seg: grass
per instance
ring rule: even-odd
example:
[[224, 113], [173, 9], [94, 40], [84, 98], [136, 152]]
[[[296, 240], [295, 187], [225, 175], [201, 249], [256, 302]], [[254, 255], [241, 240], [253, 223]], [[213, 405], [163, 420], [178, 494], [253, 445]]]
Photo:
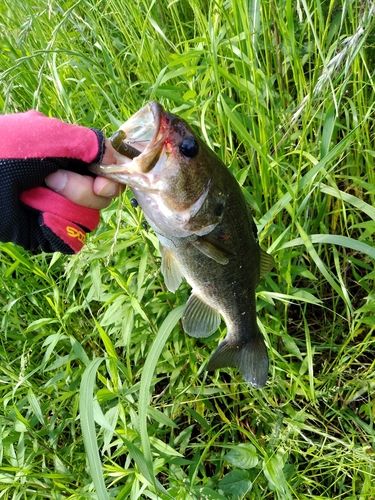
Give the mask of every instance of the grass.
[[206, 373], [205, 364], [225, 331], [225, 325], [209, 340], [187, 338], [178, 322], [190, 288], [184, 283], [174, 295], [167, 291], [160, 273], [160, 255], [155, 235], [144, 225], [140, 209], [131, 207], [129, 190], [103, 213], [101, 224], [79, 256], [32, 255], [10, 244], [0, 244], [0, 302], [1, 312], [0, 377], [0, 498], [23, 499], [145, 498], [156, 499], [375, 499], [375, 368], [374, 364], [375, 278], [374, 60], [374, 1], [214, 1], [192, 0], [188, 2], [96, 0], [0, 2], [1, 44], [0, 57], [0, 109], [7, 113], [33, 108], [68, 121], [103, 129], [109, 135], [148, 100], [155, 99], [187, 120], [224, 161], [240, 182], [258, 225], [260, 244], [275, 257], [276, 267], [262, 281], [257, 291], [258, 323], [267, 341], [271, 360], [268, 385], [260, 391], [249, 388], [234, 369]]

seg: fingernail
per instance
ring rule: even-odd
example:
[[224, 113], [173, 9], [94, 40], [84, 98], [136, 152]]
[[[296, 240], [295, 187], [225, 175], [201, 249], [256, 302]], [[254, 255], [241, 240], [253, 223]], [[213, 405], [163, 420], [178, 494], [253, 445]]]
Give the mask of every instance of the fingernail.
[[103, 197], [112, 197], [116, 195], [118, 191], [118, 184], [111, 181], [108, 181], [102, 185], [100, 189], [96, 194]]
[[59, 192], [64, 189], [67, 183], [68, 179], [68, 177], [66, 173], [61, 171], [54, 172], [56, 173], [50, 174], [47, 178], [46, 176], [45, 182], [49, 188], [55, 191], [55, 192]]

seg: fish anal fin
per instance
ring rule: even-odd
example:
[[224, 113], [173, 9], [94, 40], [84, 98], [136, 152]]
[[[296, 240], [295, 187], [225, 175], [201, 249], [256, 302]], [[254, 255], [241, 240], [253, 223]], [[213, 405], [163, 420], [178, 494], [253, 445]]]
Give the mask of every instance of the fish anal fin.
[[266, 274], [272, 269], [274, 265], [274, 261], [273, 257], [262, 249], [260, 249], [260, 276], [262, 276]]
[[266, 347], [263, 339], [258, 331], [258, 335], [250, 341], [240, 344], [232, 343], [225, 339], [221, 342], [209, 361], [206, 370], [211, 371], [225, 367], [237, 367], [242, 375], [244, 380], [256, 388], [263, 387], [266, 383], [268, 372], [268, 356]]
[[196, 295], [192, 293], [188, 300], [182, 315], [182, 324], [185, 331], [189, 336], [200, 338], [208, 337], [214, 333], [220, 325], [221, 319], [219, 312], [208, 305], [204, 302]]
[[177, 261], [172, 253], [162, 245], [160, 245], [162, 256], [161, 269], [164, 279], [166, 285], [169, 291], [174, 292], [177, 290], [182, 280], [183, 276]]
[[197, 238], [193, 243], [196, 248], [206, 256], [212, 259], [220, 264], [224, 265], [228, 264], [230, 257], [234, 255], [231, 251], [224, 247], [224, 245], [214, 239], [207, 236], [202, 236]]

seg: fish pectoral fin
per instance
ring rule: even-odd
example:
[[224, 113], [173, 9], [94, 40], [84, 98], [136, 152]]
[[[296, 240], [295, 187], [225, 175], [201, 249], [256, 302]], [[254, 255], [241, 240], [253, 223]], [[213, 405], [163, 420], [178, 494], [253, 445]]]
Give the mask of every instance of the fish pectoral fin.
[[244, 380], [256, 388], [263, 387], [266, 383], [268, 372], [268, 356], [266, 347], [264, 341], [259, 332], [257, 332], [256, 336], [247, 342], [239, 344], [230, 342], [226, 339], [220, 343], [218, 347], [210, 359], [207, 366], [207, 370], [210, 371], [225, 367], [237, 367], [242, 375]]
[[230, 257], [234, 255], [234, 253], [230, 251], [217, 241], [207, 236], [202, 236], [197, 238], [192, 244], [201, 252], [208, 257], [214, 260], [220, 264], [224, 265], [228, 264]]
[[182, 315], [182, 324], [185, 331], [189, 336], [201, 338], [208, 337], [214, 333], [220, 325], [221, 319], [219, 312], [208, 305], [204, 302], [196, 295], [192, 293], [188, 300]]
[[274, 261], [273, 257], [262, 249], [260, 249], [260, 276], [262, 276], [266, 274], [272, 269], [274, 265]]
[[163, 275], [165, 283], [169, 291], [174, 292], [178, 289], [183, 277], [183, 273], [181, 271], [177, 261], [172, 253], [162, 245], [160, 245], [161, 252], [162, 254], [161, 271]]

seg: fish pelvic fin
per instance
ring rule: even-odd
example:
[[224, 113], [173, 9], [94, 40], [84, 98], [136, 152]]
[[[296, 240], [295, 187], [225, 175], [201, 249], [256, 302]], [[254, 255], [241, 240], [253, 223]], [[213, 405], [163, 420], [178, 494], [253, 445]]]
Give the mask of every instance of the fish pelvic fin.
[[260, 249], [260, 276], [262, 276], [266, 274], [272, 269], [274, 265], [274, 261], [273, 257], [262, 249]]
[[183, 278], [183, 274], [179, 267], [178, 262], [170, 251], [160, 244], [160, 247], [162, 256], [161, 271], [164, 277], [165, 283], [169, 291], [174, 292], [178, 289]]
[[258, 331], [258, 335], [247, 342], [241, 344], [237, 344], [226, 339], [220, 343], [218, 347], [210, 359], [207, 366], [207, 370], [210, 371], [225, 367], [237, 367], [245, 380], [255, 388], [262, 388], [266, 383], [268, 372], [268, 358], [267, 349], [263, 339]]

